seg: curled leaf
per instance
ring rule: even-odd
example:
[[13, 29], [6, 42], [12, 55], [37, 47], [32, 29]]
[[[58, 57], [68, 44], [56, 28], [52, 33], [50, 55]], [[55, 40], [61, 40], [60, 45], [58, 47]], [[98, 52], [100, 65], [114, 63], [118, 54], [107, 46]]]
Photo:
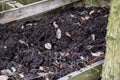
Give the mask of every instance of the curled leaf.
[[68, 32], [64, 33], [67, 35], [65, 36], [71, 37], [71, 34]]

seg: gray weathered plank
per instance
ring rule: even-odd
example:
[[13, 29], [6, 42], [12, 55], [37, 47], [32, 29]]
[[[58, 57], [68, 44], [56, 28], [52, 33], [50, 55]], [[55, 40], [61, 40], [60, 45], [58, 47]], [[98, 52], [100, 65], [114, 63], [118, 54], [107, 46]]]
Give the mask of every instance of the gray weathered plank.
[[26, 5], [23, 7], [15, 9], [13, 9], [6, 11], [0, 12], [0, 23], [2, 24], [17, 20], [18, 20], [31, 16], [44, 13], [45, 12], [55, 9], [68, 4], [79, 1], [81, 0], [48, 0], [47, 2], [47, 0], [43, 2], [39, 1], [41, 2], [37, 2], [27, 5]]

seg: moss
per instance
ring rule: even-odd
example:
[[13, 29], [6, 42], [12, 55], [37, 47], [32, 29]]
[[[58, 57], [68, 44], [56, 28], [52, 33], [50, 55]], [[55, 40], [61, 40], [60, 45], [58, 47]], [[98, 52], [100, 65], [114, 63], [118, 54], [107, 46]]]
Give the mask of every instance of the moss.
[[7, 10], [12, 8], [12, 7], [4, 2], [0, 2], [0, 11], [2, 11]]
[[40, 0], [15, 0], [25, 5], [28, 4], [39, 1], [42, 1]]
[[104, 66], [102, 74], [102, 80], [120, 80], [120, 64], [118, 58], [120, 58], [120, 49], [119, 51], [120, 47], [120, 15], [119, 17], [120, 11], [120, 0], [112, 0], [111, 3], [111, 8], [110, 12], [108, 25], [107, 30], [108, 30], [107, 33], [107, 39], [106, 37], [107, 41], [107, 48], [105, 60]]

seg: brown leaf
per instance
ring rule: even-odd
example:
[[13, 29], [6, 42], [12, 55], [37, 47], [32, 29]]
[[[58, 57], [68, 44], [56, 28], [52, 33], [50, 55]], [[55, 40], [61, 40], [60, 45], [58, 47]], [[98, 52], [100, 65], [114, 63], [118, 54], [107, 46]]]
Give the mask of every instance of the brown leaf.
[[93, 10], [91, 11], [90, 11], [89, 15], [90, 13], [90, 15], [94, 13], [96, 11]]
[[64, 33], [67, 35], [65, 36], [71, 37], [71, 34], [68, 32]]

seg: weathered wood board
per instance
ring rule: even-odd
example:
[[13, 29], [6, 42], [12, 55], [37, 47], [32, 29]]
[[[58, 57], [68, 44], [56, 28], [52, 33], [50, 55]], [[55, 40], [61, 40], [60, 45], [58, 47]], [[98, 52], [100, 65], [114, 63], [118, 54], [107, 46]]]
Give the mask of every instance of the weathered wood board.
[[47, 1], [44, 0], [43, 2], [39, 1], [41, 2], [37, 2], [27, 5], [23, 6], [25, 7], [17, 8], [1, 12], [0, 13], [0, 24], [2, 24], [17, 20], [18, 20], [31, 16], [44, 13], [51, 10], [64, 6], [68, 4], [70, 4], [74, 2], [80, 1], [82, 0], [47, 0], [49, 1], [45, 0]]

